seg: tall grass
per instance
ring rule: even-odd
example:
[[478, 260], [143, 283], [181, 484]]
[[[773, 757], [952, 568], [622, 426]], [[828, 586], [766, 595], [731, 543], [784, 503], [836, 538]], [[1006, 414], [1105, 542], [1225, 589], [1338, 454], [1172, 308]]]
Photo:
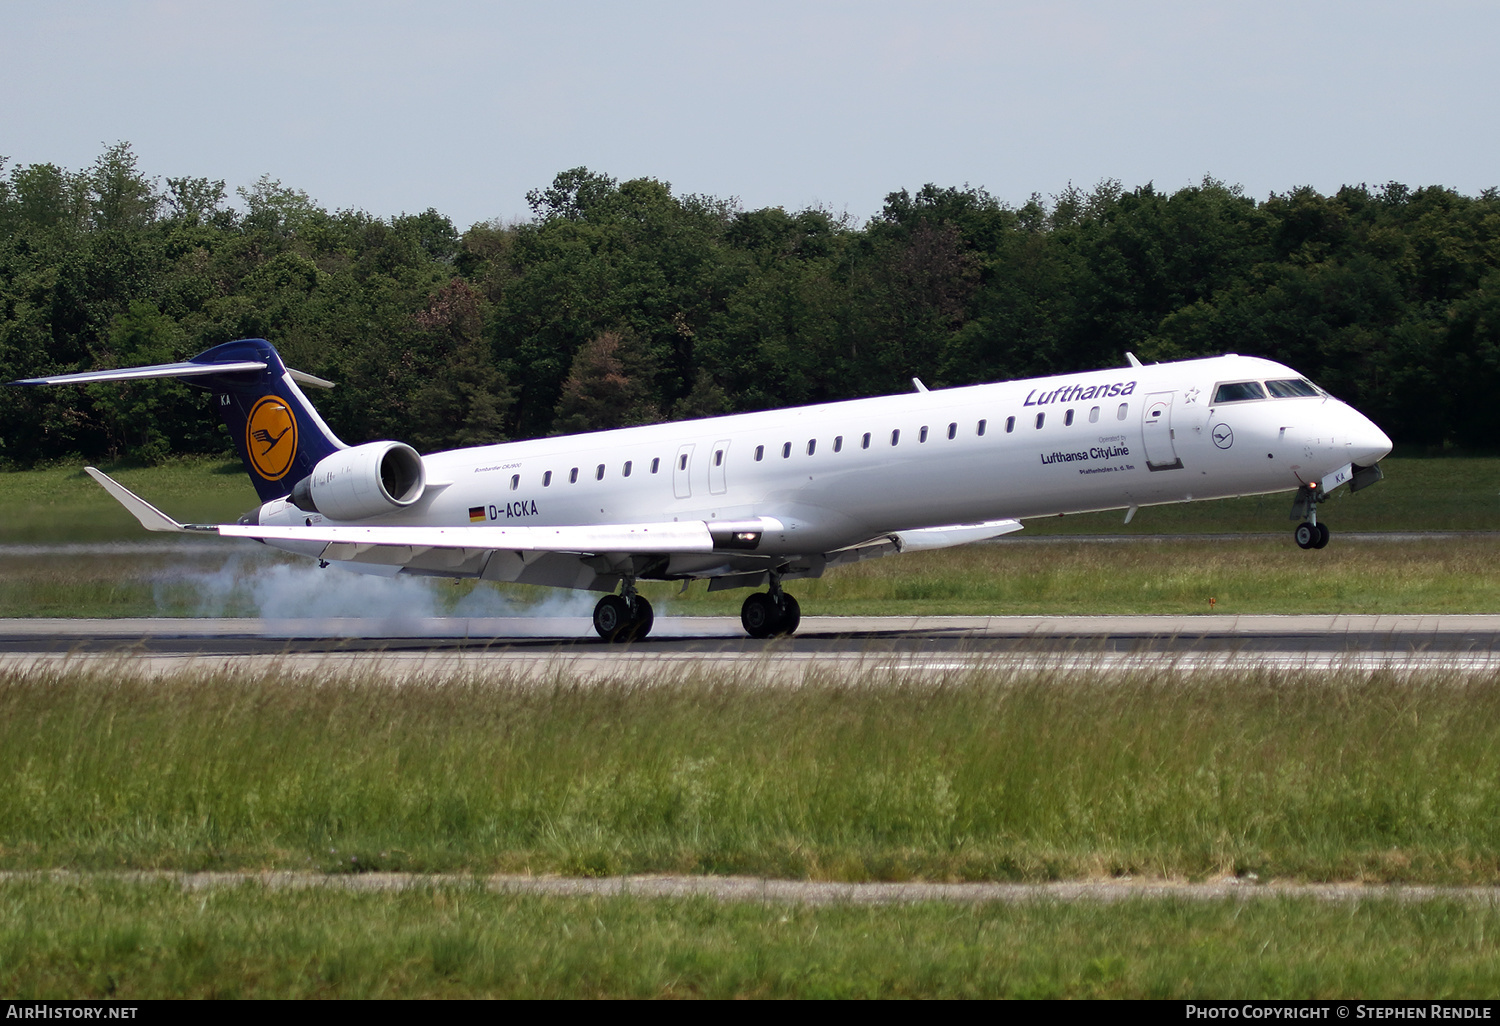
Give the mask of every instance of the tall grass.
[[1192, 878], [1229, 873], [1316, 879], [1493, 882], [1500, 878], [1500, 690], [1494, 675], [1381, 671], [1309, 677], [1254, 669], [1193, 677], [1145, 667], [1122, 675], [990, 669], [925, 680], [870, 670], [850, 681], [816, 669], [794, 681], [769, 668], [668, 671], [659, 682], [578, 682], [560, 666], [544, 684], [460, 674], [398, 687], [372, 675], [260, 676], [231, 672], [149, 681], [118, 673], [72, 670], [0, 674], [0, 864], [9, 867], [312, 867], [344, 872], [383, 868], [607, 874], [645, 871], [728, 872], [829, 879], [1043, 879], [1124, 874]]

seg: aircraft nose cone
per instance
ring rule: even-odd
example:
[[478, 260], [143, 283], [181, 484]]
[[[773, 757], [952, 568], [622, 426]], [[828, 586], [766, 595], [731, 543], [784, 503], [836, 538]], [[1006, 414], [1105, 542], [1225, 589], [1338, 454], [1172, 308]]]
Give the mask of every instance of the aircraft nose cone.
[[1351, 410], [1352, 422], [1346, 436], [1347, 448], [1351, 462], [1361, 466], [1370, 466], [1387, 456], [1392, 450], [1393, 444], [1390, 438], [1376, 425], [1363, 415]]

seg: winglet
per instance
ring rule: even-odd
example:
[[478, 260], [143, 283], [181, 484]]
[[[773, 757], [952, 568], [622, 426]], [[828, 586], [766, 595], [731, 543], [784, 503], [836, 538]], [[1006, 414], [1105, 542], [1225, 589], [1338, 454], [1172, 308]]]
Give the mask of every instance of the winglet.
[[1125, 355], [1131, 367], [1142, 367], [1143, 365], [1133, 352], [1126, 351]]
[[920, 393], [924, 393], [929, 391], [928, 387], [921, 381], [919, 377], [913, 377], [911, 380], [916, 392]]
[[144, 528], [150, 531], [169, 532], [187, 532], [191, 529], [177, 522], [115, 481], [107, 475], [93, 467], [85, 467], [86, 472], [97, 482], [117, 501], [139, 521]]

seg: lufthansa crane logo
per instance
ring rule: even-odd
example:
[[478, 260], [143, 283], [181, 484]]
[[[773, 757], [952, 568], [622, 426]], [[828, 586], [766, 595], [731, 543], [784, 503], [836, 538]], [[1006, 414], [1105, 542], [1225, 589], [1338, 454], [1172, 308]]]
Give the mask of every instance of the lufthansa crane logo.
[[1221, 424], [1214, 427], [1211, 434], [1214, 444], [1221, 449], [1227, 449], [1232, 446], [1234, 439], [1232, 430], [1226, 425]]
[[251, 463], [257, 473], [267, 481], [280, 480], [290, 470], [297, 451], [297, 424], [292, 412], [284, 400], [276, 396], [266, 396], [257, 401], [251, 410], [246, 423], [246, 449]]

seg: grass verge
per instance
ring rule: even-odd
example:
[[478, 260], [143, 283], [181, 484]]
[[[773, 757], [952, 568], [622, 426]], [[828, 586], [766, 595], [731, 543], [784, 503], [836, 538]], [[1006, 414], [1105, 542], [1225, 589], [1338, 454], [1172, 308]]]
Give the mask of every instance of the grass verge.
[[1445, 900], [1409, 904], [1377, 899], [1339, 905], [1304, 899], [1202, 902], [1176, 900], [864, 907], [721, 904], [708, 899], [556, 898], [487, 893], [477, 886], [422, 889], [392, 894], [268, 891], [256, 885], [191, 894], [169, 884], [33, 882], [0, 883], [0, 991], [24, 998], [191, 998], [664, 997], [1378, 998], [1491, 997], [1500, 984], [1500, 909]]
[[[834, 569], [821, 579], [787, 582], [807, 615], [900, 615], [1308, 613], [1488, 613], [1500, 610], [1500, 567], [1491, 537], [1469, 537], [1390, 542], [1337, 542], [1321, 552], [1303, 552], [1286, 539], [1180, 540], [1124, 545], [1061, 541], [1045, 545], [1000, 543], [902, 555]], [[586, 616], [595, 597], [551, 589], [458, 581], [362, 578], [291, 557], [242, 559], [239, 550], [203, 542], [189, 551], [0, 554], [0, 617], [56, 616], [327, 615], [517, 615], [571, 601], [566, 611]], [[684, 593], [667, 584], [644, 584], [641, 591], [656, 605], [657, 615], [738, 615], [746, 591], [708, 593], [705, 582], [696, 582]]]
[[664, 871], [832, 879], [1051, 879], [1129, 875], [1189, 879], [1254, 872], [1262, 878], [1473, 883], [1500, 881], [1500, 688], [1491, 674], [1355, 672], [1313, 677], [1253, 669], [1190, 677], [1151, 667], [1121, 674], [989, 669], [916, 680], [871, 670], [849, 680], [814, 669], [797, 682], [771, 678], [766, 670], [686, 669], [653, 683], [578, 683], [562, 668], [544, 685], [460, 674], [398, 687], [372, 675], [254, 676], [227, 672], [151, 681], [136, 679], [120, 671], [40, 671], [0, 675], [0, 866], [11, 868], [286, 868], [349, 872], [379, 869], [535, 872], [594, 875]]

